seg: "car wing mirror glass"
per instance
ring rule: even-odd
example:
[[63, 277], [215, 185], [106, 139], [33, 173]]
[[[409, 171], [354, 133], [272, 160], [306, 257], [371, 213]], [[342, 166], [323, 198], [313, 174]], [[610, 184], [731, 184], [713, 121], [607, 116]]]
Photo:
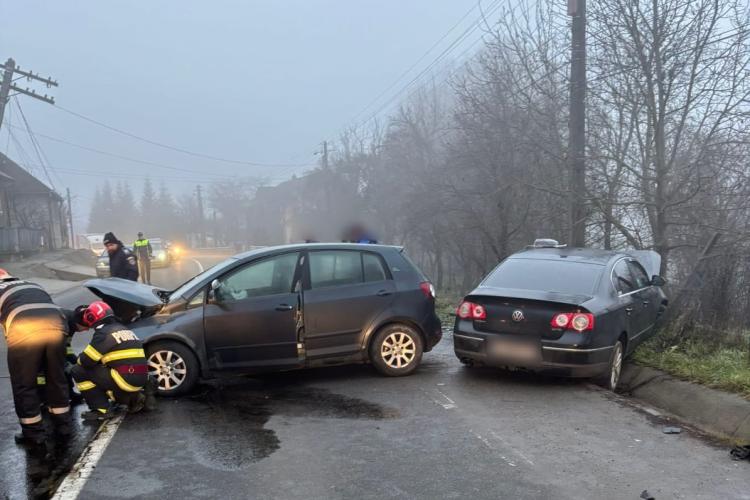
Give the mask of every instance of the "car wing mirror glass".
[[667, 281], [664, 277], [658, 275], [654, 275], [652, 278], [651, 283], [652, 286], [662, 286], [666, 285]]

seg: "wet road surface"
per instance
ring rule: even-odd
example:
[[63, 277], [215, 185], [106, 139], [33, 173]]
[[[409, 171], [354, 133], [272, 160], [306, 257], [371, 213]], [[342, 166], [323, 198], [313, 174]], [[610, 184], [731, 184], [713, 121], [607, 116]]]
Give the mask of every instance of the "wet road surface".
[[161, 400], [158, 412], [126, 417], [79, 497], [89, 499], [157, 496], [167, 498], [344, 499], [394, 498], [637, 499], [645, 489], [658, 499], [750, 498], [750, 464], [730, 461], [726, 448], [715, 447], [685, 432], [679, 435], [664, 435], [660, 424], [613, 396], [586, 383], [462, 367], [452, 355], [450, 335], [431, 353], [425, 355], [423, 365], [413, 376], [397, 379], [380, 377], [370, 366], [339, 367], [225, 380], [201, 387], [193, 396], [175, 400]]
[[[78, 433], [70, 443], [51, 443], [46, 453], [29, 453], [15, 444], [13, 436], [19, 429], [13, 406], [7, 363], [7, 351], [4, 339], [0, 335], [0, 462], [1, 466], [0, 481], [0, 499], [46, 498], [72, 466], [97, 430], [97, 426], [81, 424], [79, 414], [86, 410], [85, 405], [75, 408], [74, 415]], [[169, 268], [152, 270], [152, 276], [154, 284], [168, 288], [176, 287], [200, 271], [201, 266], [207, 268], [226, 257], [223, 256], [198, 257], [198, 264], [189, 258], [183, 259]], [[56, 303], [68, 308], [93, 301], [97, 298], [85, 289], [78, 286], [54, 296]], [[81, 352], [90, 339], [90, 334], [85, 333], [74, 336], [73, 346], [76, 352]]]

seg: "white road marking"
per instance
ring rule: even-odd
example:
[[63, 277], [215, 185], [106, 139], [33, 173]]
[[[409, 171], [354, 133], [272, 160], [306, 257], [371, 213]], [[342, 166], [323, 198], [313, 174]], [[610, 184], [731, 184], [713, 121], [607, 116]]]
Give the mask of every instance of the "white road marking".
[[[476, 433], [472, 430], [472, 434], [485, 444], [489, 449], [493, 451], [498, 451], [487, 438], [480, 435]], [[512, 467], [517, 467], [513, 460], [510, 459], [503, 455], [500, 455], [500, 458], [508, 465]]]
[[55, 500], [73, 500], [77, 499], [82, 490], [86, 482], [92, 474], [107, 447], [111, 441], [125, 416], [118, 416], [103, 423], [92, 440], [87, 446], [75, 464], [57, 489], [52, 499]]
[[194, 258], [190, 259], [197, 265], [199, 269], [199, 273], [200, 273], [204, 272], [204, 268], [203, 265], [196, 259]]
[[447, 410], [457, 408], [457, 404], [450, 398], [448, 396], [438, 389], [436, 389], [436, 392], [440, 394], [447, 402], [447, 403], [439, 401], [440, 400], [434, 399], [433, 400], [434, 402], [442, 407]]
[[501, 442], [504, 446], [508, 448], [512, 451], [527, 463], [532, 466], [535, 464], [520, 451], [511, 445], [498, 434], [494, 431], [490, 431], [491, 435], [497, 440]]

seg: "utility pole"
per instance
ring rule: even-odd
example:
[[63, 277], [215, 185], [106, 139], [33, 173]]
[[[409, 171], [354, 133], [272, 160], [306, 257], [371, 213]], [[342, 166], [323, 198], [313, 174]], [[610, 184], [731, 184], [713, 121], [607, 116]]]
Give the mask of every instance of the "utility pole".
[[16, 74], [26, 78], [27, 81], [34, 80], [45, 84], [47, 88], [53, 87], [57, 87], [59, 84], [50, 77], [44, 78], [30, 71], [22, 71], [11, 57], [5, 62], [2, 82], [0, 85], [0, 128], [2, 125], [6, 105], [9, 99], [10, 91], [25, 95], [54, 105], [55, 104], [54, 97], [46, 95], [37, 94], [36, 91], [27, 87], [22, 88], [13, 83], [13, 79]]
[[68, 213], [68, 221], [71, 243], [71, 248], [75, 249], [76, 245], [76, 239], [74, 233], [73, 223], [72, 208], [71, 193], [69, 188], [66, 188], [67, 197]]
[[585, 245], [585, 233], [586, 211], [584, 201], [586, 194], [586, 165], [585, 161], [586, 151], [586, 108], [585, 104], [587, 83], [586, 78], [586, 0], [568, 0], [568, 13], [572, 17], [571, 50], [571, 71], [568, 162], [569, 166], [570, 224], [570, 245], [574, 247], [581, 247]]
[[321, 160], [322, 158], [322, 167], [327, 170], [329, 166], [328, 159], [328, 143], [327, 141], [323, 141], [322, 146], [323, 146], [322, 155]]
[[197, 200], [199, 220], [199, 229], [200, 245], [205, 248], [206, 244], [205, 232], [204, 217], [203, 203], [202, 194], [202, 186], [198, 184], [197, 188]]

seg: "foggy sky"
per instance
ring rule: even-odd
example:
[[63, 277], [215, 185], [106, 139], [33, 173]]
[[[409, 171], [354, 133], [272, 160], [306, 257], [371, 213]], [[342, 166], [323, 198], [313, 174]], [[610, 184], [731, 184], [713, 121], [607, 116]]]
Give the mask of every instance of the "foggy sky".
[[[12, 56], [22, 68], [55, 77], [61, 86], [50, 91], [60, 106], [156, 141], [225, 158], [270, 163], [316, 163], [320, 141], [336, 139], [343, 126], [437, 41], [477, 1], [471, 0], [339, 0], [239, 1], [177, 0], [110, 2], [85, 1], [0, 0], [0, 61]], [[277, 182], [309, 167], [264, 168], [223, 164], [160, 149], [98, 127], [29, 97], [18, 97], [34, 132], [118, 154], [204, 172], [191, 174], [136, 164], [91, 153], [39, 137], [50, 163], [58, 172], [52, 176], [58, 192], [70, 187], [73, 193], [76, 233], [85, 225], [94, 188], [108, 173], [132, 174], [136, 197], [146, 174], [157, 184], [163, 179], [176, 191], [193, 190], [196, 184], [225, 175], [260, 175]], [[6, 152], [9, 130], [22, 141], [33, 162], [37, 162], [23, 130], [9, 128], [7, 112], [0, 136], [0, 151]], [[23, 160], [11, 141], [9, 155], [19, 162]], [[16, 109], [10, 125], [23, 125]], [[46, 92], [42, 85], [17, 82]]]

